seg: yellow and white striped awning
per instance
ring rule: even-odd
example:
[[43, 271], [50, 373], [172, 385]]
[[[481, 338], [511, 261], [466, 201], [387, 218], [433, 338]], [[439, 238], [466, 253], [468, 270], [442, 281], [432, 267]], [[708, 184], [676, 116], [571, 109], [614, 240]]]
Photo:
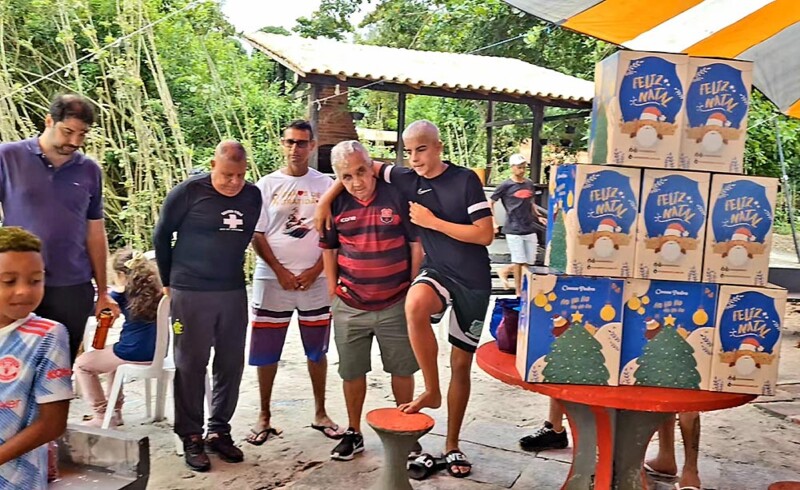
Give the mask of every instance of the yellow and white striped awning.
[[733, 58], [754, 61], [754, 85], [761, 91], [784, 113], [800, 118], [800, 0], [504, 0], [510, 4], [530, 14], [568, 29], [576, 31], [634, 50], [684, 53], [695, 56]]

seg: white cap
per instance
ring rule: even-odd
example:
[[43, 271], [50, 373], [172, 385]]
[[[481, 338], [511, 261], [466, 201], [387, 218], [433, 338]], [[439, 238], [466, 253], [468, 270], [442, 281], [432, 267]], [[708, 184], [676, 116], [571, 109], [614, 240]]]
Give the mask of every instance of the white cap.
[[509, 159], [509, 165], [515, 166], [520, 165], [526, 164], [530, 163], [528, 161], [522, 154], [516, 153], [517, 154], [512, 154]]

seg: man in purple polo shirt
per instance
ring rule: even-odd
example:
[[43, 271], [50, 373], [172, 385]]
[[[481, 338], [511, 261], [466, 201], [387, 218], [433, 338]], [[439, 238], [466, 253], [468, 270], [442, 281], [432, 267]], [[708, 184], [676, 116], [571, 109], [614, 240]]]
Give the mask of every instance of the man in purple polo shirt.
[[70, 355], [73, 363], [83, 338], [85, 326], [94, 304], [94, 288], [91, 281], [94, 276], [97, 287], [96, 313], [109, 307], [116, 317], [119, 313], [118, 304], [108, 295], [106, 269], [108, 246], [104, 223], [102, 192], [102, 170], [95, 162], [78, 151], [94, 121], [94, 111], [89, 101], [81, 96], [69, 94], [55, 97], [45, 120], [45, 129], [40, 136], [17, 142], [0, 144], [0, 202], [3, 208], [3, 226], [19, 226], [37, 235], [43, 241], [43, 254], [46, 270], [44, 299], [35, 314], [64, 324], [69, 332]]

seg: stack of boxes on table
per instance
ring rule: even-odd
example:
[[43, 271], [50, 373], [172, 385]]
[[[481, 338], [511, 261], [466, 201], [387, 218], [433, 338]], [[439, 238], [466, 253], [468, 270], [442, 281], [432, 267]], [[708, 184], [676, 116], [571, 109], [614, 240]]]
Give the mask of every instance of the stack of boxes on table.
[[561, 274], [545, 274], [530, 270], [524, 275], [516, 365], [522, 378], [530, 382], [653, 386], [772, 395], [776, 382], [786, 290], [767, 284], [777, 185], [777, 179], [741, 175], [753, 67], [752, 63], [666, 54], [622, 51], [598, 64], [595, 77], [596, 91], [592, 114], [590, 145], [591, 165], [570, 164], [553, 167], [550, 179], [549, 216], [545, 265]]

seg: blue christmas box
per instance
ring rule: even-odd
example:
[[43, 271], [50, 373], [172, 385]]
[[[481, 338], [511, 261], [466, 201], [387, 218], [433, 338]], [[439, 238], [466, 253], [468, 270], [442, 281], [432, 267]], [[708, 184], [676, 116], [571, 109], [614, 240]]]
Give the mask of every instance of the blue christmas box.
[[774, 213], [778, 183], [778, 179], [763, 177], [743, 176], [727, 174], [714, 174], [712, 179], [709, 203], [709, 211], [703, 269], [703, 282], [758, 286], [765, 286], [767, 282], [770, 254], [772, 243]]
[[772, 287], [758, 288], [742, 286], [721, 286], [720, 290], [717, 320], [718, 328], [715, 340], [712, 364], [712, 380], [710, 390], [715, 391], [745, 393], [760, 395], [774, 395], [778, 376], [778, 368], [780, 356], [781, 333], [787, 298], [787, 292], [784, 288]]
[[634, 277], [645, 279], [695, 281], [701, 280], [705, 238], [705, 231], [710, 178], [709, 173], [668, 170], [646, 169], [643, 175], [641, 206], [638, 218]]
[[684, 122], [684, 94], [686, 89], [689, 57], [685, 55], [626, 51], [619, 51], [596, 65], [595, 74], [595, 96], [593, 100], [589, 145], [589, 154], [591, 163], [641, 166], [660, 168], [678, 168], [682, 130]]
[[593, 276], [633, 277], [637, 215], [638, 211], [641, 169], [626, 167], [568, 164], [555, 166], [551, 170], [549, 201], [549, 216], [546, 236], [545, 265], [567, 274]]
[[707, 390], [711, 379], [711, 364], [714, 339], [718, 285], [688, 282], [631, 279], [625, 283], [621, 355], [619, 384]]
[[620, 279], [550, 275], [527, 273], [524, 279], [527, 302], [520, 314], [517, 342], [516, 366], [521, 377], [528, 382], [579, 384], [617, 386], [621, 339], [622, 297], [624, 280]]
[[691, 57], [688, 66], [688, 78], [689, 82], [685, 102], [685, 119], [679, 167], [687, 169], [719, 172], [742, 173], [751, 91], [753, 62], [743, 61]]

